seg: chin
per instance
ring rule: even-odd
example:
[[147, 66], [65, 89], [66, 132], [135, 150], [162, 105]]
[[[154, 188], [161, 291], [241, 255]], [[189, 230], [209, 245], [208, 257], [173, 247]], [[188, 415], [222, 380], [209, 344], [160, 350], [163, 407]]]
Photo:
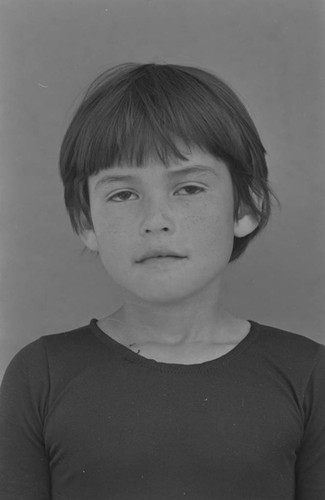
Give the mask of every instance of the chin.
[[158, 280], [152, 283], [147, 283], [143, 282], [137, 287], [132, 289], [128, 288], [128, 293], [131, 293], [143, 301], [158, 305], [175, 305], [175, 303], [184, 301], [193, 296], [200, 293], [204, 289], [206, 284], [199, 286], [196, 282], [195, 284], [183, 283], [179, 280], [176, 280], [171, 283], [167, 283], [159, 282]]

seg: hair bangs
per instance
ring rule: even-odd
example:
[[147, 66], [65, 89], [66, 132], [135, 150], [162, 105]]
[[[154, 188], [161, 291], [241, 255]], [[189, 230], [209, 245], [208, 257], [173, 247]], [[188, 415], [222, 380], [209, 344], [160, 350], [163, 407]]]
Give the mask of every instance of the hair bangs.
[[206, 89], [193, 78], [184, 78], [182, 71], [175, 77], [175, 70], [163, 67], [152, 72], [148, 71], [140, 75], [136, 73], [125, 84], [123, 91], [112, 89], [106, 96], [102, 87], [89, 97], [93, 102], [85, 101], [85, 107], [92, 109], [81, 125], [78, 141], [74, 150], [78, 152], [75, 163], [81, 176], [88, 177], [112, 166], [141, 166], [154, 159], [168, 166], [170, 161], [186, 160], [186, 153], [195, 146], [221, 159], [231, 158], [235, 160], [248, 155], [238, 126], [227, 111], [218, 100], [211, 95], [211, 90]]

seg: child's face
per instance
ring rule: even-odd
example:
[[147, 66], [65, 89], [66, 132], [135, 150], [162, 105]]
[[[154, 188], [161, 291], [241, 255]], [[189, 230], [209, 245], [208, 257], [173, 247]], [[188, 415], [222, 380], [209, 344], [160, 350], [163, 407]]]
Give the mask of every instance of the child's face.
[[[81, 237], [90, 250], [98, 250], [103, 264], [110, 276], [125, 292], [146, 301], [160, 303], [184, 299], [208, 288], [219, 286], [220, 280], [231, 256], [234, 235], [239, 237], [248, 234], [258, 225], [248, 213], [234, 223], [234, 203], [231, 177], [225, 164], [212, 156], [197, 149], [186, 155], [189, 160], [172, 163], [168, 169], [163, 165], [153, 161], [141, 168], [115, 167], [100, 172], [89, 179], [90, 207], [94, 230], [86, 230]], [[146, 253], [154, 251], [163, 254], [176, 253], [183, 258], [152, 258], [142, 261]]]

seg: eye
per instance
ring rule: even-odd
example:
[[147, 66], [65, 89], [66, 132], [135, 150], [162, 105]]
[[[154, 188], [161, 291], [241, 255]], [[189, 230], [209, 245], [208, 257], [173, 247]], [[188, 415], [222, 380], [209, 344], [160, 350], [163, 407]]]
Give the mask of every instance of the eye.
[[185, 194], [189, 195], [198, 194], [202, 192], [206, 191], [205, 188], [199, 186], [193, 185], [186, 185], [179, 189], [177, 192], [178, 193], [183, 190], [185, 190], [188, 192]]
[[124, 190], [125, 191], [121, 191], [107, 198], [108, 201], [118, 202], [129, 201], [130, 199], [130, 195], [134, 195], [136, 194], [130, 191]]

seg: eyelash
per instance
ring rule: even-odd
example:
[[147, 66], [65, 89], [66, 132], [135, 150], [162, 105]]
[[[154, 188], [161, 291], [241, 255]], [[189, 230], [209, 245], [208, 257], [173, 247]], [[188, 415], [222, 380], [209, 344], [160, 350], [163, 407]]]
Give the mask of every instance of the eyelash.
[[[121, 199], [118, 201], [114, 200], [113, 198], [115, 198], [117, 196], [124, 195], [122, 194], [127, 193], [136, 194], [129, 190], [123, 190], [107, 198], [107, 202], [108, 201], [118, 202], [129, 201], [129, 198], [125, 200]], [[195, 195], [200, 193], [206, 191], [206, 189], [202, 187], [194, 185], [187, 185], [182, 187], [178, 190], [178, 191], [182, 189], [193, 188], [193, 187], [198, 190], [200, 191], [195, 193], [190, 193], [189, 195], [193, 194]]]

